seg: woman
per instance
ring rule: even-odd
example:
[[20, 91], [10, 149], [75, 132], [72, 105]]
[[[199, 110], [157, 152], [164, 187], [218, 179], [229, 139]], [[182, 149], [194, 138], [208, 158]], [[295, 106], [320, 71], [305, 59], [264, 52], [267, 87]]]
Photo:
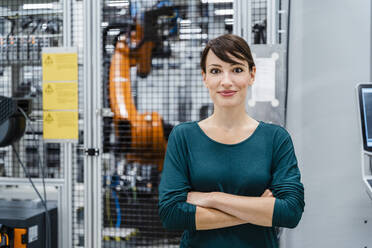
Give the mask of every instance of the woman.
[[181, 242], [181, 247], [278, 247], [276, 236], [275, 227], [295, 228], [301, 218], [304, 207], [304, 191], [291, 138], [288, 132], [283, 127], [254, 120], [245, 111], [247, 88], [253, 84], [256, 70], [249, 46], [243, 39], [235, 35], [226, 34], [209, 41], [202, 54], [201, 65], [203, 81], [214, 104], [214, 111], [211, 116], [199, 122], [187, 122], [177, 125], [172, 131], [169, 137], [161, 180], [159, 187], [159, 214], [165, 228], [184, 231]]

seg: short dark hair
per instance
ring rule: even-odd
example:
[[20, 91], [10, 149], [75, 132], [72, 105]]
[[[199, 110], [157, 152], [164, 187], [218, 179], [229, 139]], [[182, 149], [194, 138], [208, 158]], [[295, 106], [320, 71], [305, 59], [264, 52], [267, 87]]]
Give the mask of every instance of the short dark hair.
[[215, 53], [217, 57], [224, 61], [228, 63], [234, 64], [237, 63], [228, 56], [229, 53], [234, 57], [241, 60], [246, 60], [248, 63], [249, 69], [252, 70], [252, 68], [255, 64], [252, 56], [250, 48], [246, 41], [242, 38], [236, 35], [230, 34], [225, 34], [218, 37], [208, 41], [208, 42], [202, 53], [200, 64], [201, 68], [204, 73], [206, 72], [206, 61], [207, 55], [210, 49]]

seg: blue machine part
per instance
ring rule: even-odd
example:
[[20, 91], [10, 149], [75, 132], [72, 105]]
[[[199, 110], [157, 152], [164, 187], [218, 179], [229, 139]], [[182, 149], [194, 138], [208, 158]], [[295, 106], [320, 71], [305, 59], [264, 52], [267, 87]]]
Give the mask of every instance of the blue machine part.
[[[178, 32], [177, 17], [178, 19], [179, 15], [178, 9], [175, 8], [174, 10], [175, 14], [174, 17], [170, 18], [170, 21], [175, 23], [175, 24], [169, 31], [169, 36], [173, 36], [177, 34]], [[159, 1], [155, 6], [158, 8], [164, 7], [168, 7], [173, 6], [173, 3], [171, 1], [165, 0], [163, 1]]]
[[115, 203], [116, 210], [117, 216], [116, 224], [115, 227], [120, 228], [121, 220], [121, 212], [120, 208], [118, 195], [116, 194], [115, 190], [112, 190], [112, 195], [114, 199]]

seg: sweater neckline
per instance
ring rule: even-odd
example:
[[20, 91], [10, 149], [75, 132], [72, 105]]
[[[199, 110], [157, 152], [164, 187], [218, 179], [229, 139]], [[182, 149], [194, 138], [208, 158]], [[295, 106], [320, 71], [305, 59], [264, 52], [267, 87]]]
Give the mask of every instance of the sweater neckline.
[[231, 144], [222, 143], [215, 140], [209, 137], [203, 130], [199, 125], [197, 120], [193, 122], [197, 127], [197, 128], [204, 137], [205, 137], [212, 142], [217, 144], [219, 145], [231, 147], [232, 146], [236, 146], [247, 142], [253, 138], [256, 134], [263, 124], [262, 120], [261, 122], [260, 120], [258, 125], [251, 135], [245, 139], [237, 143]]

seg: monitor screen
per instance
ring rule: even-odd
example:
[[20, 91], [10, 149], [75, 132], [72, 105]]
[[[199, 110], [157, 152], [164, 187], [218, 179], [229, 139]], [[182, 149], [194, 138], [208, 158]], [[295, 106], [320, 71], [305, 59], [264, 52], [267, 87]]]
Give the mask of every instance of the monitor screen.
[[362, 128], [363, 146], [365, 150], [370, 151], [372, 152], [372, 84], [362, 84], [358, 86], [358, 93], [360, 112], [361, 122]]

